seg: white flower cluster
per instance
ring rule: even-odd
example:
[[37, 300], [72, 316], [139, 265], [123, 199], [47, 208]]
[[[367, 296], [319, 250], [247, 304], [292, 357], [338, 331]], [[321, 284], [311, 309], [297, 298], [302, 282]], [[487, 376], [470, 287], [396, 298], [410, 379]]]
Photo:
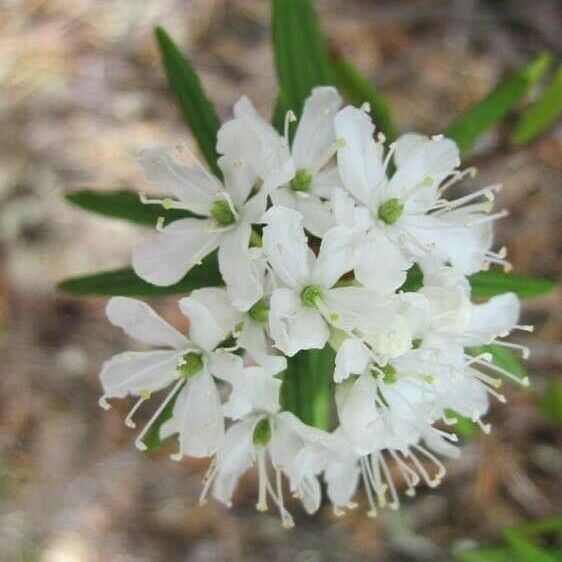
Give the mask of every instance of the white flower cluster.
[[[140, 449], [149, 428], [174, 398], [173, 415], [160, 427], [160, 437], [177, 435], [179, 450], [173, 457], [213, 457], [203, 491], [229, 506], [239, 478], [255, 464], [259, 475], [258, 510], [266, 509], [268, 499], [275, 504], [286, 527], [293, 523], [284, 503], [282, 476], [287, 478], [290, 490], [311, 514], [320, 506], [322, 477], [336, 514], [351, 506], [361, 478], [373, 516], [381, 506], [399, 506], [395, 475], [410, 496], [419, 482], [435, 487], [446, 473], [437, 455], [456, 456], [455, 435], [445, 428], [456, 422], [446, 415], [452, 410], [488, 429], [482, 418], [488, 410], [490, 395], [504, 402], [498, 376], [515, 377], [492, 363], [490, 353], [469, 354], [466, 349], [489, 343], [518, 348], [499, 339], [518, 327], [519, 301], [511, 292], [473, 305], [467, 276], [496, 263], [506, 266], [504, 251], [492, 252], [492, 222], [505, 213], [491, 213], [496, 185], [454, 200], [444, 199], [446, 190], [470, 171], [459, 171], [459, 152], [454, 142], [441, 136], [403, 135], [386, 150], [382, 134], [376, 136], [367, 108], [343, 107], [337, 90], [323, 86], [312, 91], [290, 143], [294, 114], [288, 113], [283, 137], [257, 113], [247, 97], [235, 104], [234, 117], [219, 129], [217, 148], [223, 183], [200, 165], [186, 165], [181, 157], [158, 147], [141, 153], [141, 161], [150, 182], [174, 195], [174, 199], [144, 200], [195, 214], [159, 227], [155, 238], [136, 247], [132, 262], [137, 275], [154, 285], [173, 285], [210, 253], [218, 249], [218, 263], [225, 288], [211, 287], [196, 290], [178, 302], [182, 313], [190, 320], [187, 336], [174, 329], [143, 302], [123, 297], [111, 298], [107, 310], [110, 321], [136, 340], [161, 349], [121, 353], [105, 363], [101, 375], [104, 393], [100, 403], [107, 407], [109, 398], [140, 397], [125, 421], [133, 428], [132, 414], [155, 392], [169, 387], [168, 394], [135, 441]], [[281, 379], [289, 358], [302, 350], [321, 349], [330, 344], [337, 353], [333, 375], [339, 426], [330, 433], [308, 426], [280, 406]], [[423, 274], [423, 288], [412, 293], [400, 290], [414, 264]]]

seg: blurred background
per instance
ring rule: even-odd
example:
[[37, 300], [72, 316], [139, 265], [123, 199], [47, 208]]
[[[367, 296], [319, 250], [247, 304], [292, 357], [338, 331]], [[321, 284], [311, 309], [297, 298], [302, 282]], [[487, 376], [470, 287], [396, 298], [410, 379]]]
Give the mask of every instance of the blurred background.
[[[562, 299], [559, 291], [525, 303], [524, 322], [536, 324], [536, 333], [516, 337], [534, 350], [528, 365], [532, 381], [531, 390], [507, 389], [508, 405], [492, 408], [493, 434], [466, 436], [462, 459], [449, 464], [449, 475], [438, 490], [422, 490], [417, 500], [405, 500], [400, 513], [385, 512], [372, 522], [359, 510], [337, 520], [327, 507], [311, 519], [293, 505], [298, 527], [284, 532], [275, 514], [256, 515], [253, 479], [250, 475], [231, 511], [212, 503], [201, 509], [196, 505], [205, 463], [171, 463], [167, 450], [146, 456], [133, 449], [133, 434], [121, 423], [129, 405], [124, 401], [106, 414], [99, 409], [97, 373], [103, 360], [126, 348], [127, 340], [104, 320], [104, 299], [75, 299], [57, 293], [54, 286], [60, 278], [128, 264], [130, 247], [147, 232], [122, 222], [91, 216], [64, 203], [63, 192], [81, 187], [104, 189], [147, 187], [133, 158], [137, 150], [156, 143], [192, 142], [167, 89], [151, 30], [155, 24], [163, 25], [190, 56], [223, 119], [241, 93], [250, 95], [264, 115], [272, 111], [275, 89], [269, 33], [269, 2], [256, 0], [0, 0], [0, 562], [286, 561], [309, 562], [353, 561], [434, 562], [456, 560], [454, 552], [464, 545], [501, 545], [503, 528], [558, 514], [562, 500], [562, 398]], [[389, 96], [399, 128], [437, 134], [463, 109], [483, 95], [507, 72], [546, 48], [559, 58], [562, 51], [562, 4], [556, 0], [427, 0], [413, 1], [319, 0], [318, 11], [329, 39]], [[499, 204], [512, 212], [497, 228], [498, 244], [506, 243], [516, 272], [560, 280], [562, 260], [562, 130], [559, 126], [525, 149], [507, 149], [500, 129], [480, 143], [468, 162], [479, 167], [478, 185], [504, 182]], [[173, 299], [152, 303], [170, 319], [176, 314]]]

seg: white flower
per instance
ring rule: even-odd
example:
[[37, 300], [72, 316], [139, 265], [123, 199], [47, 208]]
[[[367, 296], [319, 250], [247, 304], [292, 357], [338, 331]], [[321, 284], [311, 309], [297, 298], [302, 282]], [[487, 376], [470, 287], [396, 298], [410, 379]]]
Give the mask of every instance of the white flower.
[[[405, 272], [415, 261], [429, 257], [437, 267], [448, 262], [466, 274], [476, 272], [486, 263], [505, 263], [503, 255], [491, 253], [491, 222], [505, 213], [488, 215], [497, 186], [486, 188], [452, 202], [443, 200], [442, 196], [448, 187], [467, 173], [455, 170], [460, 162], [457, 148], [454, 142], [441, 136], [430, 138], [415, 134], [407, 134], [400, 137], [384, 159], [383, 138], [373, 140], [374, 128], [368, 115], [356, 108], [346, 107], [335, 116], [336, 136], [344, 141], [338, 151], [338, 166], [343, 185], [354, 200], [354, 204], [364, 208], [369, 212], [362, 216], [368, 219], [368, 225], [363, 225], [368, 241], [361, 247], [362, 253], [355, 269], [356, 278], [366, 286], [392, 291], [401, 286], [405, 279]], [[387, 178], [387, 167], [392, 155], [397, 169], [391, 178]], [[485, 202], [476, 202], [479, 198]]]
[[160, 203], [168, 207], [188, 210], [205, 218], [190, 218], [180, 219], [160, 228], [157, 236], [152, 240], [143, 242], [134, 249], [132, 262], [137, 275], [154, 285], [170, 285], [178, 281], [203, 258], [218, 247], [218, 258], [220, 270], [234, 305], [247, 311], [262, 295], [263, 263], [259, 258], [260, 251], [250, 247], [252, 224], [259, 223], [265, 210], [266, 200], [265, 194], [260, 192], [250, 197], [256, 177], [245, 163], [225, 156], [218, 160], [224, 175], [224, 186], [202, 166], [198, 163], [191, 167], [186, 166], [163, 148], [156, 148], [141, 152], [140, 159], [148, 179], [158, 186], [172, 192], [179, 200], [146, 200], [147, 203]]
[[274, 204], [296, 209], [302, 214], [305, 228], [317, 237], [322, 237], [334, 224], [330, 211], [324, 201], [329, 198], [333, 188], [341, 184], [336, 166], [330, 164], [339, 144], [336, 139], [333, 118], [341, 104], [341, 99], [334, 87], [316, 87], [305, 102], [302, 115], [299, 121], [292, 144], [289, 149], [289, 125], [294, 116], [290, 111], [286, 117], [284, 137], [280, 136], [271, 125], [261, 118], [247, 98], [242, 98], [234, 107], [235, 119], [223, 126], [218, 137], [218, 151], [222, 154], [236, 154], [242, 161], [247, 161], [258, 176], [263, 179], [265, 188], [270, 194]]
[[331, 326], [344, 330], [351, 330], [364, 322], [368, 322], [374, 309], [380, 305], [380, 301], [371, 291], [358, 287], [333, 287], [342, 275], [353, 268], [354, 256], [346, 251], [347, 238], [354, 236], [353, 232], [339, 233], [339, 226], [332, 229], [323, 237], [317, 258], [308, 246], [302, 224], [302, 216], [296, 211], [282, 207], [272, 207], [265, 216], [266, 227], [263, 232], [263, 250], [276, 277], [283, 286], [276, 289], [271, 296], [269, 316], [270, 334], [276, 346], [290, 357], [302, 349], [323, 348], [329, 338]]
[[[241, 360], [224, 355], [222, 359], [223, 365], [218, 369], [233, 387], [229, 401], [225, 405], [225, 412], [237, 421], [229, 427], [221, 446], [217, 452], [216, 461], [209, 470], [201, 497], [203, 503], [211, 486], [213, 497], [230, 507], [233, 493], [241, 476], [256, 463], [258, 470], [258, 495], [257, 510], [266, 511], [268, 496], [275, 503], [285, 528], [293, 526], [293, 520], [284, 505], [282, 482], [282, 473], [288, 478], [291, 491], [299, 496], [308, 512], [315, 512], [320, 505], [320, 488], [316, 477], [306, 478], [297, 475], [294, 469], [294, 461], [298, 453], [306, 443], [323, 438], [326, 434], [319, 430], [306, 426], [291, 413], [280, 411], [279, 392], [281, 382], [261, 367], [243, 368]], [[268, 466], [270, 461], [275, 476], [270, 478]]]
[[191, 320], [187, 337], [168, 324], [147, 305], [138, 300], [122, 297], [114, 297], [108, 302], [107, 313], [110, 321], [138, 341], [165, 348], [153, 351], [126, 352], [115, 356], [104, 364], [100, 376], [104, 393], [99, 403], [107, 407], [107, 398], [122, 398], [129, 394], [140, 397], [127, 418], [127, 425], [135, 427], [132, 416], [144, 401], [150, 398], [151, 394], [173, 384], [173, 387], [135, 441], [138, 448], [145, 449], [144, 436], [171, 400], [175, 398], [172, 417], [163, 424], [160, 430], [161, 438], [178, 432], [179, 452], [174, 458], [186, 455], [197, 457], [210, 455], [214, 453], [224, 434], [223, 414], [219, 395], [212, 376], [218, 376], [213, 367], [217, 347], [233, 329], [237, 318], [237, 313], [229, 304], [224, 290], [214, 289], [214, 299], [209, 299], [195, 291], [191, 297], [180, 300], [180, 309]]

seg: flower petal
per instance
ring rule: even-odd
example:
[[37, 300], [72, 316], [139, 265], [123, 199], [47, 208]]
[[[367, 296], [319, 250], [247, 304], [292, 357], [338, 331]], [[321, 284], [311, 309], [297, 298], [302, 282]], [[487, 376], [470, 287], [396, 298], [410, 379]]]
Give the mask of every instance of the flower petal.
[[338, 150], [338, 168], [344, 187], [359, 201], [365, 205], [371, 206], [374, 192], [378, 184], [385, 179], [383, 167], [383, 147], [382, 143], [374, 141], [373, 137], [374, 127], [369, 116], [364, 111], [348, 106], [337, 113], [334, 121], [337, 138], [345, 141], [345, 145]]
[[195, 213], [208, 216], [213, 202], [222, 188], [221, 184], [204, 168], [198, 163], [192, 167], [186, 166], [171, 154], [167, 148], [160, 146], [141, 151], [139, 159], [148, 180], [176, 196], [186, 208]]
[[261, 367], [243, 367], [242, 359], [234, 354], [222, 352], [213, 353], [210, 367], [212, 374], [228, 382], [233, 387], [228, 400], [223, 407], [224, 415], [233, 419], [239, 419], [254, 411], [268, 412], [272, 414], [277, 412], [280, 408], [279, 401], [279, 393], [281, 381]]
[[270, 333], [276, 347], [289, 356], [295, 355], [298, 351], [306, 349], [322, 349], [329, 338], [329, 331], [326, 323], [317, 310], [303, 308], [295, 292], [289, 289], [277, 289], [271, 296], [269, 317], [270, 323]]
[[296, 169], [318, 170], [326, 164], [326, 156], [329, 152], [330, 146], [335, 142], [334, 116], [341, 105], [342, 100], [336, 89], [328, 86], [314, 88], [311, 95], [306, 99], [301, 117], [295, 135], [292, 146], [292, 154]]
[[247, 316], [243, 323], [237, 342], [256, 363], [274, 374], [278, 373], [286, 369], [287, 363], [285, 357], [278, 355], [274, 355], [266, 336], [265, 326], [259, 324]]
[[263, 296], [263, 284], [265, 272], [265, 262], [249, 248], [251, 229], [249, 224], [242, 223], [225, 234], [220, 244], [218, 254], [218, 261], [221, 274], [226, 285], [226, 291], [234, 307], [245, 312]]
[[159, 234], [151, 240], [143, 242], [133, 249], [132, 264], [136, 274], [146, 281], [158, 286], [164, 286], [171, 285], [177, 282], [195, 265], [216, 248], [222, 235], [221, 231], [213, 231], [209, 221], [190, 218], [175, 221], [163, 228]]
[[277, 206], [271, 208], [264, 217], [267, 224], [263, 231], [263, 249], [276, 275], [290, 287], [301, 288], [308, 279], [310, 274], [310, 252], [304, 232], [302, 222], [302, 215], [296, 211], [285, 207]]
[[213, 483], [213, 497], [227, 506], [231, 505], [232, 496], [240, 478], [252, 465], [254, 461], [253, 433], [258, 418], [252, 417], [232, 425], [227, 431], [220, 447], [217, 452], [217, 471]]
[[186, 337], [160, 317], [150, 306], [139, 300], [126, 297], [112, 297], [107, 304], [106, 313], [110, 322], [124, 331], [127, 335], [141, 342], [157, 346], [163, 346], [181, 349], [187, 348], [189, 343]]
[[241, 318], [240, 313], [232, 306], [224, 289], [209, 287], [193, 291], [190, 296], [184, 298], [179, 301], [180, 310], [190, 319], [189, 333], [190, 339], [204, 350], [211, 351], [230, 334]]
[[169, 385], [177, 376], [176, 367], [182, 354], [175, 351], [153, 351], [149, 352], [126, 352], [116, 355], [104, 363], [100, 375], [100, 377], [105, 397], [123, 398], [129, 394], [138, 396], [144, 391], [155, 392]]
[[335, 361], [334, 382], [339, 383], [346, 379], [351, 375], [360, 375], [366, 372], [368, 366], [372, 359], [371, 354], [365, 345], [359, 339], [351, 338], [347, 338], [341, 345], [337, 352]]
[[356, 279], [365, 286], [373, 289], [382, 295], [394, 293], [405, 282], [408, 269], [414, 264], [409, 258], [405, 256], [403, 251], [383, 233], [373, 228], [368, 234], [363, 245], [355, 267]]
[[180, 391], [174, 405], [172, 417], [161, 425], [159, 436], [163, 439], [178, 432], [181, 455], [195, 457], [207, 457], [214, 454], [222, 441], [224, 434], [224, 422], [219, 393], [212, 378], [208, 372], [204, 371], [189, 379]]
[[329, 230], [323, 237], [313, 271], [312, 275], [312, 279], [314, 283], [326, 288], [330, 288], [340, 279], [343, 274], [352, 270], [356, 264], [357, 254], [356, 249], [362, 237], [361, 233], [355, 230], [340, 225]]
[[224, 124], [218, 132], [217, 143], [217, 151], [222, 154], [228, 154], [240, 161], [248, 164], [257, 176], [263, 180], [264, 184], [262, 188], [268, 193], [277, 187], [286, 183], [294, 176], [294, 167], [286, 141], [276, 132], [274, 128], [257, 113], [251, 101], [246, 97], [242, 97], [234, 107], [235, 119]]

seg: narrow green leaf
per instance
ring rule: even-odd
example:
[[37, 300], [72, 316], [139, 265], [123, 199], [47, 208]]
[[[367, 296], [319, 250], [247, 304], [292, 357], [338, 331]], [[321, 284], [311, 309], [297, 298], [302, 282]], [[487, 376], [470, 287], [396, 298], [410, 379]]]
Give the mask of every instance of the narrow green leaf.
[[528, 380], [528, 373], [522, 364], [512, 351], [500, 345], [494, 344], [488, 344], [471, 348], [474, 355], [485, 353], [490, 353], [492, 356], [492, 362], [497, 366], [507, 371], [513, 375], [523, 383], [526, 380]]
[[131, 268], [126, 268], [102, 272], [95, 274], [71, 278], [63, 281], [58, 285], [58, 289], [67, 293], [78, 296], [132, 296], [157, 297], [175, 294], [183, 294], [193, 290], [207, 286], [221, 286], [223, 282], [218, 267], [216, 252], [202, 260], [201, 264], [196, 266], [179, 282], [170, 286], [162, 287], [149, 284], [138, 277]]
[[552, 81], [537, 101], [528, 108], [523, 114], [512, 134], [511, 140], [514, 145], [521, 145], [531, 141], [552, 126], [562, 113], [562, 63], [558, 69]]
[[366, 102], [370, 103], [371, 114], [378, 130], [383, 132], [389, 142], [393, 141], [397, 135], [397, 130], [392, 117], [389, 103], [385, 97], [377, 91], [373, 84], [368, 80], [349, 62], [343, 58], [335, 55], [331, 60], [331, 65], [335, 79], [336, 84], [340, 90], [352, 104], [359, 106]]
[[278, 121], [285, 113], [287, 109], [291, 109], [299, 117], [305, 100], [315, 86], [331, 84], [333, 80], [327, 55], [325, 41], [320, 29], [311, 0], [272, 0], [272, 27], [274, 59], [281, 94], [276, 113]]
[[188, 124], [197, 142], [202, 153], [211, 169], [217, 176], [221, 176], [217, 163], [216, 142], [217, 134], [220, 124], [214, 109], [204, 92], [198, 76], [187, 59], [182, 53], [164, 29], [157, 27], [155, 33], [163, 63], [169, 83], [183, 116]]
[[550, 280], [526, 277], [513, 274], [509, 274], [497, 271], [484, 271], [471, 275], [469, 278], [473, 296], [478, 297], [489, 297], [501, 294], [507, 292], [514, 292], [519, 298], [533, 298], [549, 292], [556, 286], [554, 282]]
[[526, 537], [515, 528], [504, 529], [503, 533], [507, 543], [511, 546], [513, 553], [515, 553], [521, 562], [557, 562], [556, 558], [545, 549], [538, 546], [529, 541]]
[[121, 219], [134, 223], [154, 227], [160, 217], [164, 217], [166, 222], [188, 217], [195, 216], [187, 211], [171, 209], [167, 210], [159, 205], [150, 205], [141, 203], [138, 192], [127, 190], [100, 191], [88, 189], [84, 189], [65, 193], [65, 199], [71, 203], [85, 210], [108, 217]]
[[550, 65], [552, 57], [550, 53], [543, 52], [534, 58], [531, 62], [519, 69], [499, 83], [486, 97], [469, 108], [450, 124], [445, 132], [446, 136], [456, 141], [461, 151], [466, 152], [471, 148], [479, 137], [503, 119], [523, 98], [529, 90], [541, 77]]
[[331, 347], [327, 345], [323, 350], [307, 350], [299, 352], [295, 356], [288, 358], [287, 370], [284, 375], [281, 391], [281, 396], [284, 409], [291, 411], [305, 423], [324, 430], [328, 430], [330, 425], [331, 399], [331, 388], [335, 358], [335, 354]]

